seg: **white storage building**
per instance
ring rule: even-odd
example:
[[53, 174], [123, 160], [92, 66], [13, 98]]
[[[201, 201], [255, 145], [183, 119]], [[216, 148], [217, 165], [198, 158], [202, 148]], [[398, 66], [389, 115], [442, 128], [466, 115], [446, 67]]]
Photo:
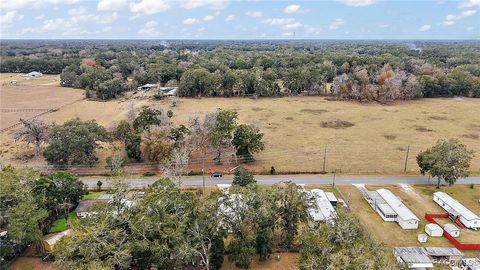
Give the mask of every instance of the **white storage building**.
[[434, 237], [441, 237], [443, 234], [443, 230], [438, 224], [432, 223], [430, 223], [425, 226], [425, 231], [429, 236]]
[[454, 219], [458, 219], [465, 227], [473, 229], [480, 229], [480, 217], [467, 208], [449, 195], [444, 192], [435, 192], [433, 195], [433, 200], [438, 204], [444, 209], [446, 210], [448, 214], [452, 215]]
[[336, 202], [336, 198], [333, 193], [327, 193], [320, 189], [313, 189], [309, 191], [305, 191], [313, 198], [313, 204], [309, 207], [309, 211], [310, 215], [314, 221], [324, 221], [328, 222], [333, 223], [337, 216], [335, 209], [332, 204], [332, 203]]
[[445, 224], [444, 226], [444, 230], [449, 233], [452, 237], [459, 237], [460, 235], [460, 229], [454, 225], [452, 224]]
[[419, 224], [419, 220], [408, 207], [405, 206], [401, 200], [390, 191], [386, 189], [379, 189], [375, 191], [368, 191], [368, 200], [372, 207], [377, 211], [384, 221], [395, 221], [404, 229], [417, 229]]

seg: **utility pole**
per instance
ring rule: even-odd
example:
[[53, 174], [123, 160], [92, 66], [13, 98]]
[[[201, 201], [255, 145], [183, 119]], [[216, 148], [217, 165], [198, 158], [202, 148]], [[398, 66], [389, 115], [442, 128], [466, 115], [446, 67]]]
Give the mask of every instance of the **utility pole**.
[[202, 158], [202, 185], [203, 189], [202, 193], [204, 197], [205, 195], [205, 153]]
[[336, 173], [334, 170], [333, 179], [333, 184], [332, 182], [333, 187], [335, 187]]
[[324, 150], [323, 165], [323, 172], [326, 172], [326, 166], [327, 150], [327, 145], [325, 145]]
[[409, 153], [410, 149], [410, 145], [408, 145], [407, 150], [405, 161], [404, 168], [404, 173], [406, 172], [407, 168]]

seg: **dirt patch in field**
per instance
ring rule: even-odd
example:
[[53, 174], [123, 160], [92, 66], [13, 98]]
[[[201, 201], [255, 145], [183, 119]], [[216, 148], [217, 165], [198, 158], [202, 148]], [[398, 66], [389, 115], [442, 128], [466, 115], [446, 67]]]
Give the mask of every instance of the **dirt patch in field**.
[[291, 121], [295, 119], [292, 117], [285, 117], [285, 120], [288, 120]]
[[473, 123], [475, 124], [471, 124], [469, 128], [472, 130], [476, 131], [480, 131], [480, 124], [479, 124]]
[[388, 140], [395, 140], [397, 136], [392, 134], [384, 134], [384, 138]]
[[337, 120], [334, 120], [324, 121], [320, 123], [320, 126], [324, 128], [342, 129], [351, 127], [355, 126], [353, 125], [355, 124], [344, 120], [335, 119]]
[[423, 132], [431, 132], [434, 130], [423, 126], [416, 125], [414, 126], [416, 131]]
[[469, 134], [463, 134], [462, 137], [465, 138], [471, 139], [475, 139], [475, 140], [480, 138], [480, 136], [477, 134], [471, 133], [467, 133]]
[[323, 109], [303, 109], [301, 110], [300, 111], [300, 112], [304, 112], [316, 115], [319, 115], [330, 111]]
[[434, 120], [448, 120], [450, 119], [444, 116], [430, 116], [429, 119]]

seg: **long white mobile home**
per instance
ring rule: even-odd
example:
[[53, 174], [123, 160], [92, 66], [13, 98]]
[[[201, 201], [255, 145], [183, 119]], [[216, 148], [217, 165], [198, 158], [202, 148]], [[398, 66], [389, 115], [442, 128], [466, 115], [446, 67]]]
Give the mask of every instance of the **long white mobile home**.
[[473, 229], [480, 229], [480, 217], [467, 208], [449, 195], [444, 192], [435, 192], [433, 195], [433, 200], [438, 204], [444, 209], [455, 219], [459, 220], [465, 227]]
[[313, 189], [307, 192], [312, 198], [313, 203], [309, 208], [310, 215], [314, 221], [323, 221], [331, 223], [335, 223], [334, 222], [337, 216], [333, 204], [336, 204], [336, 198], [333, 193], [324, 192], [323, 190], [319, 189]]
[[419, 219], [405, 206], [401, 200], [390, 191], [386, 189], [379, 189], [375, 191], [368, 191], [368, 199], [367, 199], [376, 212], [377, 211], [384, 221], [395, 221], [404, 229], [417, 229], [419, 224]]

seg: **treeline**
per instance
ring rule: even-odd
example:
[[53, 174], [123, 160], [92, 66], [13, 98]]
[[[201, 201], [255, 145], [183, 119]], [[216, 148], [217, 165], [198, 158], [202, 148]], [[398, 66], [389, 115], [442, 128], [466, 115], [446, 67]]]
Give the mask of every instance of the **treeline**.
[[40, 251], [41, 247], [39, 242], [43, 239], [43, 235], [49, 232], [53, 222], [60, 218], [68, 219], [70, 211], [75, 208], [86, 192], [83, 184], [76, 176], [69, 173], [60, 171], [51, 174], [45, 177], [40, 177], [39, 172], [29, 169], [18, 169], [8, 166], [0, 171], [0, 222], [0, 229], [6, 230], [6, 237], [0, 237], [0, 269], [3, 269], [4, 264], [23, 251], [27, 246], [32, 244]]
[[196, 153], [209, 160], [208, 155], [219, 164], [226, 159], [238, 163], [254, 161], [254, 154], [264, 149], [263, 134], [258, 127], [250, 124], [237, 124], [238, 112], [226, 110], [218, 110], [208, 113], [202, 118], [195, 116], [190, 118], [187, 125], [174, 126], [169, 119], [174, 115], [171, 110], [165, 112], [161, 108], [143, 107], [138, 111], [132, 105], [127, 111], [127, 119], [119, 122], [110, 132], [93, 120], [83, 121], [77, 118], [67, 121], [61, 125], [53, 125], [38, 119], [21, 120], [22, 126], [15, 134], [16, 139], [34, 146], [36, 156], [43, 155], [48, 163], [58, 169], [67, 169], [71, 166], [81, 165], [88, 166], [94, 166], [98, 160], [95, 154], [101, 143], [107, 143], [114, 139], [123, 142], [124, 148], [118, 148], [107, 160], [107, 169], [114, 173], [118, 173], [128, 161], [145, 161], [161, 165], [164, 173], [175, 175], [175, 179], [181, 177], [192, 156]]
[[394, 269], [389, 264], [385, 250], [363, 234], [358, 225], [358, 221], [349, 213], [340, 208], [338, 220], [335, 224], [317, 223], [312, 220], [307, 211], [311, 200], [300, 187], [290, 182], [286, 182], [273, 185], [271, 189], [258, 188], [255, 183], [244, 186], [233, 185], [228, 192], [217, 191], [205, 198], [198, 197], [194, 193], [181, 191], [170, 181], [163, 179], [153, 184], [144, 197], [140, 199], [131, 207], [122, 206], [120, 196], [110, 203], [99, 204], [95, 206], [95, 214], [87, 217], [56, 245], [54, 252], [57, 265], [70, 269], [149, 269], [153, 267], [160, 269], [220, 269], [224, 261], [224, 255], [239, 268], [248, 269], [256, 255], [262, 261], [268, 260], [276, 250], [300, 250], [299, 269], [335, 269], [341, 262], [350, 261], [354, 269]]
[[[63, 86], [86, 88], [88, 96], [104, 100], [114, 98], [143, 84], [154, 83], [164, 86], [179, 86], [179, 96], [271, 96], [304, 94], [317, 95], [330, 95], [342, 99], [371, 100], [383, 101], [441, 96], [480, 96], [480, 44], [474, 41], [456, 42], [441, 41], [421, 42], [399, 42], [293, 41], [162, 41], [103, 41], [27, 42], [9, 41], [2, 45], [2, 72], [30, 71], [34, 68], [48, 73], [53, 69], [49, 63], [62, 62], [61, 82]], [[36, 64], [45, 61], [44, 67]], [[34, 48], [29, 55], [27, 48]]]

